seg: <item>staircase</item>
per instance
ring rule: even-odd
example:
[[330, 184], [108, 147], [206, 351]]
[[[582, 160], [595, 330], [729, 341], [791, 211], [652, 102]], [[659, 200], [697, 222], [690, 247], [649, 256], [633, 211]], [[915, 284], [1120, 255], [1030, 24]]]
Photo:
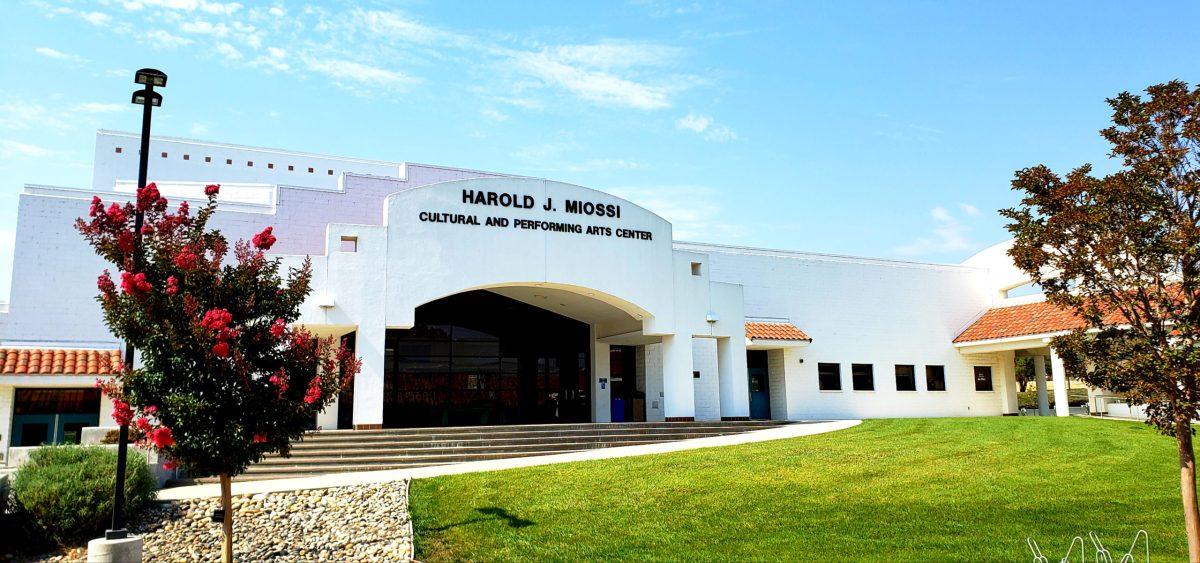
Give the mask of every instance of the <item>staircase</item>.
[[256, 480], [308, 476], [326, 473], [402, 469], [475, 461], [548, 455], [600, 448], [658, 443], [733, 434], [775, 427], [787, 423], [782, 421], [700, 421], [696, 422], [652, 422], [556, 424], [395, 429], [364, 431], [338, 430], [313, 432], [294, 444], [290, 458], [271, 456], [252, 466], [236, 480]]

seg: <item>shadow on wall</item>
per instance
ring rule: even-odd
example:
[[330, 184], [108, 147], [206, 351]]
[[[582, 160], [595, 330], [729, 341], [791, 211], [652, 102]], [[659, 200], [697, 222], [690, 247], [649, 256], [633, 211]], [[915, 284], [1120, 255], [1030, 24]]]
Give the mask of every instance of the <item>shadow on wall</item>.
[[430, 531], [440, 532], [453, 528], [494, 520], [504, 520], [509, 527], [514, 528], [522, 528], [535, 525], [536, 522], [518, 517], [509, 513], [506, 509], [498, 507], [485, 507], [475, 509], [482, 517], [472, 518], [459, 522], [435, 528], [431, 528]]

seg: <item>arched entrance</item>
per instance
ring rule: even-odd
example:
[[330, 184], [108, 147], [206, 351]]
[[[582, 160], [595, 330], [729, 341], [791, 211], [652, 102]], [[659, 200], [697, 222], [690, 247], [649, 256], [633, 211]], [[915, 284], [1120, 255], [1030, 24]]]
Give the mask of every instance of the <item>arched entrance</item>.
[[590, 324], [492, 291], [478, 290], [448, 296], [417, 307], [413, 329], [389, 329], [386, 336], [383, 426], [388, 427], [410, 427], [591, 422], [591, 399], [592, 333]]

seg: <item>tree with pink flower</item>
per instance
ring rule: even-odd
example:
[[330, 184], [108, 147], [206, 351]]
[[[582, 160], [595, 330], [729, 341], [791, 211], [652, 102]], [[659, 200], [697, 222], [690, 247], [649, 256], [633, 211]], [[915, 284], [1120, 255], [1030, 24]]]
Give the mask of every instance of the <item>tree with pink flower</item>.
[[[279, 261], [264, 256], [277, 240], [271, 227], [234, 246], [230, 262], [226, 238], [206, 226], [216, 208], [217, 184], [205, 188], [207, 203], [194, 214], [185, 200], [173, 212], [153, 182], [138, 192], [134, 203], [106, 205], [96, 196], [87, 216], [75, 224], [93, 248], [119, 271], [119, 286], [107, 269], [98, 277], [99, 302], [110, 330], [141, 352], [141, 366], [124, 366], [113, 379], [98, 383], [114, 402], [113, 420], [130, 427], [133, 437], [194, 477], [219, 476], [224, 507], [224, 560], [232, 560], [232, 511], [229, 505], [230, 479], [271, 452], [288, 456], [292, 442], [301, 438], [319, 414], [350, 381], [361, 365], [347, 349], [292, 325], [299, 316], [298, 308], [310, 291], [311, 269], [309, 261], [283, 275]], [[144, 213], [139, 256], [134, 255], [133, 217], [138, 210]]]

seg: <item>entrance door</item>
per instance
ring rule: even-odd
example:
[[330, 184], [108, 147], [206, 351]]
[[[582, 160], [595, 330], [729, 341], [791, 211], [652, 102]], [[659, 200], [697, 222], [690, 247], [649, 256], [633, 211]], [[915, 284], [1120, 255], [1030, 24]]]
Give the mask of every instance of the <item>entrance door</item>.
[[44, 444], [80, 443], [82, 428], [98, 425], [100, 391], [94, 388], [80, 389], [28, 389], [18, 388], [15, 393], [12, 438], [12, 446], [38, 446]]
[[750, 418], [767, 420], [771, 418], [769, 387], [768, 356], [767, 351], [759, 350], [748, 350], [747, 355], [747, 365], [750, 393]]
[[610, 346], [610, 382], [611, 422], [640, 422], [645, 420], [645, 394], [637, 389], [636, 360], [637, 347], [633, 346]]

